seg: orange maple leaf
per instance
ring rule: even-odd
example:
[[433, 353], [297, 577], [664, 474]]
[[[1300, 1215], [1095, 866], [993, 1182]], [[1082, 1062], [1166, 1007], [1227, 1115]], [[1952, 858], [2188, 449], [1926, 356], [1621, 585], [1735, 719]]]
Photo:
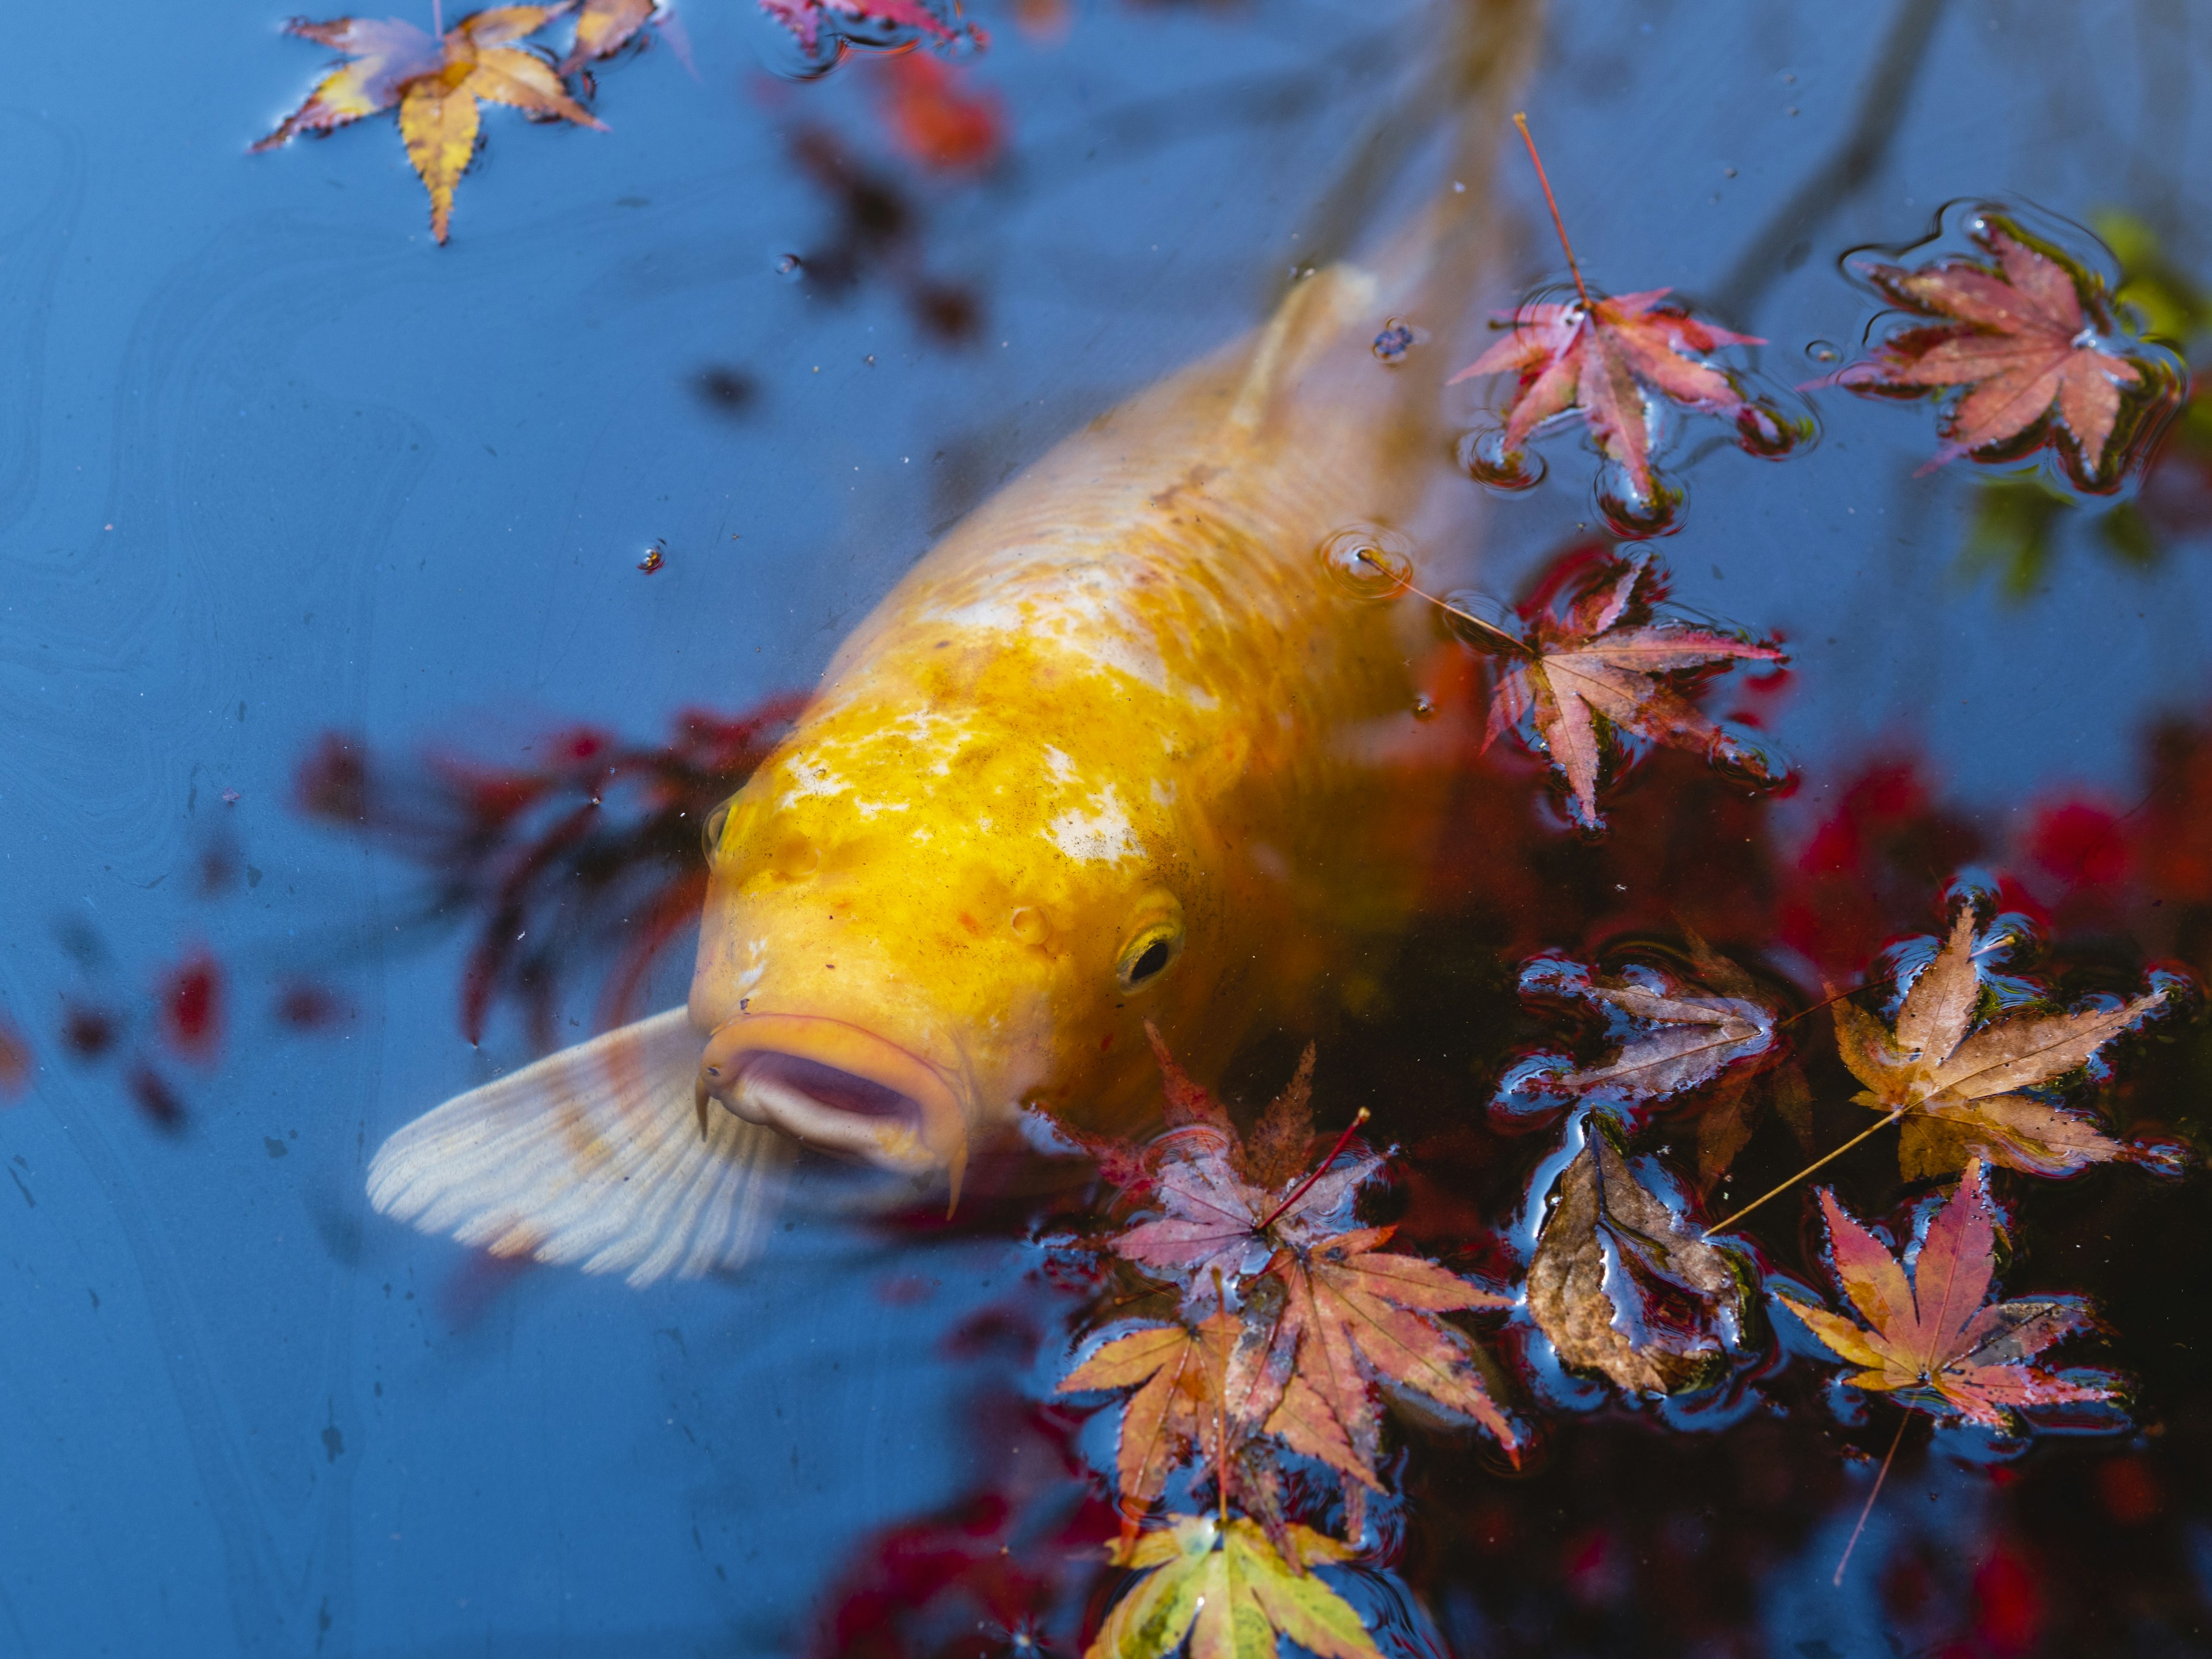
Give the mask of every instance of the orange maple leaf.
[[395, 106], [409, 157], [431, 197], [433, 235], [442, 245], [447, 239], [454, 186], [473, 159], [480, 135], [480, 102], [488, 101], [518, 108], [534, 120], [562, 119], [603, 131], [605, 125], [574, 100], [550, 62], [528, 48], [512, 45], [571, 9], [575, 0], [559, 0], [554, 4], [498, 6], [472, 14], [438, 37], [399, 19], [292, 20], [287, 32], [345, 52], [349, 58], [326, 75], [301, 106], [252, 149], [258, 152], [281, 145], [300, 132], [324, 133]]
[[1787, 781], [1770, 757], [1704, 715], [1688, 696], [1700, 681], [1734, 661], [1787, 661], [1786, 654], [1774, 645], [1652, 614], [1653, 605], [1664, 596], [1665, 568], [1646, 548], [1637, 547], [1586, 577], [1563, 611], [1539, 604], [1526, 613], [1526, 637], [1516, 640], [1468, 616], [1458, 619], [1486, 630], [1478, 643], [1500, 655], [1501, 667], [1491, 702], [1484, 749], [1527, 720], [1568, 787], [1571, 814], [1585, 831], [1604, 829], [1596, 799], [1601, 776], [1620, 753], [1620, 736], [1628, 732], [1673, 746], [1698, 750], [1747, 779], [1770, 787]]
[[[1915, 314], [1947, 319], [1894, 332], [1868, 358], [1820, 381], [1877, 395], [1965, 390], [1942, 418], [1942, 445], [1919, 471], [1925, 473], [1970, 453], [1999, 450], [2049, 416], [2070, 441], [2068, 467], [2084, 487], [2109, 486], [2121, 469], [2105, 465], [2129, 387], [2155, 404], [2171, 376], [2157, 365], [2109, 349], [2102, 341], [2112, 328], [2100, 294], [2088, 276], [2030, 243], [2000, 217], [1979, 215], [1972, 235], [1996, 263], [1953, 258], [1914, 270], [1886, 263], [1859, 267], [1886, 296]], [[2138, 433], [2148, 433], [2156, 422], [2137, 422]]]
[[1122, 1414], [1117, 1444], [1116, 1469], [1126, 1547], [1144, 1516], [1161, 1495], [1171, 1470], [1194, 1454], [1218, 1456], [1231, 1358], [1243, 1326], [1235, 1316], [1218, 1310], [1193, 1328], [1181, 1325], [1146, 1325], [1107, 1341], [1057, 1383], [1060, 1394], [1135, 1389]]
[[1842, 1208], [1828, 1188], [1820, 1193], [1836, 1278], [1864, 1324], [1787, 1297], [1782, 1299], [1826, 1346], [1862, 1369], [1844, 1380], [1856, 1388], [1899, 1395], [1903, 1403], [1934, 1413], [1948, 1413], [1998, 1431], [2014, 1431], [2017, 1408], [2114, 1399], [2118, 1390], [2112, 1382], [2075, 1380], [2039, 1369], [2030, 1363], [2044, 1349], [2094, 1322], [2081, 1304], [2061, 1298], [2033, 1298], [1984, 1304], [1994, 1275], [1995, 1209], [1987, 1189], [1985, 1164], [1971, 1161], [1948, 1203], [1930, 1219], [1910, 1270], [1880, 1240]]
[[673, 27], [671, 8], [662, 0], [584, 0], [575, 21], [571, 49], [560, 65], [562, 74], [575, 73], [588, 63], [612, 57], [650, 24]]

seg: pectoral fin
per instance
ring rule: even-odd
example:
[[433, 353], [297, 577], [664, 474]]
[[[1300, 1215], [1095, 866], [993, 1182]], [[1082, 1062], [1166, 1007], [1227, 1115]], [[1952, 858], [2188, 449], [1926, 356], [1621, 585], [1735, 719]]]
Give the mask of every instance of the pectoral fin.
[[719, 1110], [699, 1114], [695, 1084], [702, 1042], [681, 1006], [592, 1039], [451, 1100], [397, 1132], [379, 1152], [368, 1170], [368, 1194], [377, 1211], [500, 1255], [532, 1255], [541, 1261], [579, 1264], [589, 1273], [625, 1270], [631, 1285], [738, 1266], [752, 1254], [789, 1144], [774, 1132]]

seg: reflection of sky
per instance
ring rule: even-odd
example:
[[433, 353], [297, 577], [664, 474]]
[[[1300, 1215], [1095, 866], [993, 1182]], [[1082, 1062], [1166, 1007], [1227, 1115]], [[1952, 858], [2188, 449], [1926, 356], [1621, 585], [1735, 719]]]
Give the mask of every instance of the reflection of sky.
[[[890, 1308], [842, 1243], [804, 1233], [743, 1284], [629, 1292], [556, 1273], [528, 1277], [459, 1334], [434, 1302], [463, 1257], [362, 1213], [365, 1156], [404, 1117], [519, 1056], [510, 1033], [480, 1059], [453, 1032], [454, 952], [392, 952], [404, 878], [294, 824], [283, 803], [293, 762], [332, 725], [398, 748], [433, 737], [504, 753], [543, 714], [651, 732], [687, 701], [731, 708], [811, 677], [844, 629], [948, 520], [1007, 470], [1116, 396], [1242, 327], [1352, 119], [1381, 93], [1311, 66], [1374, 26], [1374, 9], [1313, 3], [1255, 15], [1108, 10], [1054, 51], [1001, 27], [984, 71], [1010, 103], [1018, 155], [1004, 178], [933, 205], [932, 270], [984, 289], [985, 336], [964, 355], [926, 347], [880, 284], [840, 307], [775, 275], [776, 258], [822, 240], [830, 210], [787, 171], [772, 121], [744, 90], [761, 33], [739, 3], [687, 9], [699, 79], [664, 49], [601, 76], [604, 136], [498, 118], [441, 252], [388, 123], [253, 159], [242, 152], [310, 82], [321, 50], [276, 37], [274, 9], [223, 0], [188, 8], [43, 8], [15, 22], [25, 76], [0, 114], [0, 853], [9, 883], [0, 1000], [37, 1036], [46, 1066], [33, 1101], [0, 1122], [27, 1206], [12, 1215], [0, 1404], [9, 1467], [0, 1634], [15, 1650], [436, 1652], [775, 1651], [853, 1530], [928, 1503], [951, 1486], [950, 1374], [927, 1354], [947, 1311], [988, 1291], [966, 1255], [939, 1299]], [[1686, 600], [1797, 641], [1802, 676], [1781, 734], [1809, 760], [1914, 731], [1963, 791], [1994, 802], [2067, 775], [2126, 792], [2142, 712], [2203, 694], [2208, 579], [2201, 556], [2143, 580], [2078, 553], [2020, 611], [1953, 583], [1963, 472], [1900, 483], [1929, 447], [1926, 414], [1830, 399], [1823, 447], [1784, 469], [1719, 453], [1698, 468], [1687, 530], [1668, 546]], [[1870, 42], [1840, 9], [1627, 7], [1563, 6], [1531, 107], [1588, 267], [1615, 285], [1709, 289], [1845, 119]], [[1886, 165], [1747, 319], [1776, 336], [1772, 372], [1796, 379], [1805, 337], [1851, 338], [1859, 302], [1824, 265], [1826, 250], [1914, 234], [1949, 195], [2014, 188], [2075, 216], [2114, 198], [2201, 214], [2178, 169], [2207, 136], [2154, 126], [2177, 54], [2084, 33], [2048, 0], [2035, 7], [1954, 7]], [[143, 1128], [115, 1081], [53, 1057], [58, 999], [87, 990], [125, 1003], [190, 939], [206, 939], [235, 970], [231, 1059], [184, 1084], [197, 1123], [175, 1144]], [[1555, 438], [1552, 483], [1493, 511], [1505, 582], [1579, 513], [1581, 459]], [[360, 1012], [340, 1041], [279, 1036], [264, 1015], [267, 976], [305, 969], [341, 978]], [[221, 832], [258, 874], [222, 905], [194, 899], [186, 866]], [[763, 390], [742, 422], [711, 412], [688, 385], [709, 363], [743, 369]], [[782, 93], [781, 108], [866, 113], [859, 76]], [[1270, 121], [1214, 95], [1313, 70]], [[81, 971], [55, 943], [64, 924], [106, 943]], [[659, 537], [668, 566], [647, 579], [634, 562]]]

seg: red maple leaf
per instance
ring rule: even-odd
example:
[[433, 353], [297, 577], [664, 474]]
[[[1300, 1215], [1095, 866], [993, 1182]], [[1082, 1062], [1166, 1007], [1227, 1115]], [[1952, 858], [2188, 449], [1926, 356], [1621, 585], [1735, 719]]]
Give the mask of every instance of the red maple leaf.
[[1680, 307], [1659, 305], [1669, 289], [1591, 300], [1586, 290], [1574, 302], [1528, 304], [1513, 314], [1512, 331], [1452, 378], [1452, 385], [1477, 376], [1512, 371], [1519, 379], [1507, 410], [1502, 443], [1508, 456], [1518, 455], [1540, 427], [1571, 412], [1578, 411], [1600, 453], [1623, 467], [1638, 501], [1651, 502], [1658, 492], [1650, 459], [1655, 411], [1651, 393], [1698, 411], [1756, 420], [1765, 416], [1728, 374], [1693, 357], [1729, 344], [1763, 344], [1765, 341], [1699, 322]]
[[1579, 583], [1564, 609], [1537, 601], [1523, 608], [1524, 635], [1518, 639], [1462, 612], [1455, 616], [1484, 632], [1479, 644], [1500, 656], [1501, 667], [1490, 706], [1485, 749], [1527, 720], [1568, 788], [1572, 817], [1585, 831], [1604, 829], [1596, 799], [1601, 776], [1620, 760], [1623, 733], [1705, 753], [1713, 763], [1765, 787], [1787, 782], [1789, 773], [1761, 750], [1705, 716], [1690, 698], [1701, 682], [1735, 661], [1786, 661], [1778, 646], [1652, 614], [1665, 592], [1665, 568], [1646, 548], [1636, 547], [1598, 567]]
[[1912, 313], [1945, 320], [1894, 331], [1867, 358], [1821, 381], [1875, 394], [1915, 395], [1965, 388], [1942, 419], [1942, 444], [1919, 471], [1929, 472], [1964, 454], [2005, 450], [2046, 419], [2069, 441], [2064, 460], [2077, 485], [2109, 489], [2160, 421], [2138, 418], [2113, 467], [2106, 465], [2127, 395], [2135, 394], [2150, 414], [2179, 400], [2176, 377], [2164, 364], [2106, 349], [2112, 325], [2097, 283], [2082, 270], [2033, 245], [2001, 217], [1978, 213], [1970, 234], [1996, 263], [1950, 257], [1914, 270], [1884, 263], [1859, 267], [1884, 295]]
[[833, 54], [850, 30], [872, 25], [898, 33], [928, 37], [945, 46], [978, 34], [972, 25], [957, 28], [924, 0], [757, 0], [763, 10], [793, 33], [804, 52], [812, 58], [828, 47]]
[[1788, 1306], [1829, 1349], [1862, 1368], [1844, 1381], [1861, 1389], [1891, 1393], [1919, 1409], [1957, 1416], [2001, 1432], [2014, 1431], [2018, 1408], [2114, 1399], [2117, 1390], [2110, 1382], [2071, 1379], [2038, 1368], [2030, 1362], [2043, 1350], [2094, 1322], [2081, 1304], [2056, 1297], [1987, 1302], [1995, 1267], [1996, 1217], [1983, 1162], [1971, 1161], [1948, 1201], [1930, 1218], [1910, 1269], [1823, 1188], [1821, 1197], [1836, 1278], [1863, 1324], [1786, 1297]]

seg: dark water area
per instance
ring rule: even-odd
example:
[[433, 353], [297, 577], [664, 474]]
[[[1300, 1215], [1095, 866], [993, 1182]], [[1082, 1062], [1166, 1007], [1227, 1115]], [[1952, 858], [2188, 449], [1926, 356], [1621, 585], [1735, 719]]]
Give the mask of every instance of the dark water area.
[[[1106, 1245], [1164, 1200], [1033, 1148], [980, 1158], [960, 1203], [810, 1167], [743, 1270], [642, 1287], [427, 1237], [371, 1209], [369, 1159], [428, 1107], [684, 994], [702, 876], [699, 823], [763, 756], [846, 634], [945, 531], [1067, 432], [1261, 320], [1297, 267], [1382, 235], [1436, 172], [1408, 88], [1451, 33], [1444, 4], [977, 0], [987, 44], [817, 58], [757, 8], [694, 0], [592, 74], [598, 131], [490, 107], [442, 248], [390, 114], [252, 155], [333, 58], [264, 7], [220, 1], [27, 14], [0, 123], [0, 1158], [9, 1331], [0, 1367], [0, 1653], [568, 1656], [1085, 1652], [1132, 1575], [1109, 1563], [1121, 1392], [1057, 1387], [1105, 1339], [1179, 1316], [1158, 1272]], [[1621, 575], [1572, 417], [1533, 440], [1541, 481], [1507, 491], [1436, 469], [1468, 528], [1407, 544], [1416, 575], [1477, 620], [1437, 619], [1444, 731], [1470, 715], [1447, 821], [1406, 940], [1332, 964], [1333, 1014], [1258, 1031], [1210, 1083], [1247, 1134], [1316, 1036], [1312, 1159], [1396, 1152], [1313, 1228], [1368, 1228], [1495, 1295], [1444, 1310], [1437, 1335], [1499, 1419], [1396, 1389], [1364, 1488], [1279, 1437], [1237, 1473], [1239, 1510], [1351, 1540], [1353, 1558], [1318, 1574], [1389, 1654], [1995, 1659], [2212, 1653], [2212, 1240], [2203, 1112], [2212, 1060], [2195, 983], [2212, 971], [2212, 428], [2180, 366], [2212, 351], [2212, 24], [2182, 4], [1912, 0], [1855, 8], [1558, 3], [1519, 94], [1589, 282], [1671, 297], [1764, 343], [1711, 353], [1807, 433], [1782, 459], [1748, 455], [1728, 418], [1662, 414], [1664, 623], [1787, 651], [1677, 683], [1733, 735], [1719, 756], [1633, 740], [1604, 763], [1589, 834], [1523, 724], [1478, 754], [1483, 703]], [[1985, 225], [2013, 225], [2091, 299], [2091, 342], [2172, 371], [2168, 424], [2123, 404], [2109, 475], [2071, 478], [2046, 423], [1936, 468], [1937, 401], [1812, 386], [1882, 349], [1898, 311], [1848, 260], [1995, 259]], [[1829, 999], [1890, 1030], [1968, 912], [1975, 1030], [2160, 996], [2038, 1090], [2124, 1149], [1975, 1178], [1908, 1120], [1703, 1235], [1873, 1124]], [[1864, 1389], [1785, 1301], [1848, 1312], [1824, 1185], [1887, 1252], [1985, 1218], [1995, 1302], [2086, 1297], [2098, 1322], [2020, 1362], [2064, 1373], [2002, 1432], [1927, 1392]], [[1471, 311], [1573, 295], [1541, 193], [1510, 130], [1496, 150], [1497, 255]], [[1723, 1062], [1665, 1085], [1590, 1079], [1640, 1033], [1621, 988], [1730, 1003]], [[1501, 421], [1510, 376], [1449, 390], [1445, 439]], [[1574, 1261], [1561, 1240], [1595, 1168], [1618, 1223]], [[1165, 1510], [1212, 1515], [1218, 1468], [1197, 1455], [1164, 1484]]]

